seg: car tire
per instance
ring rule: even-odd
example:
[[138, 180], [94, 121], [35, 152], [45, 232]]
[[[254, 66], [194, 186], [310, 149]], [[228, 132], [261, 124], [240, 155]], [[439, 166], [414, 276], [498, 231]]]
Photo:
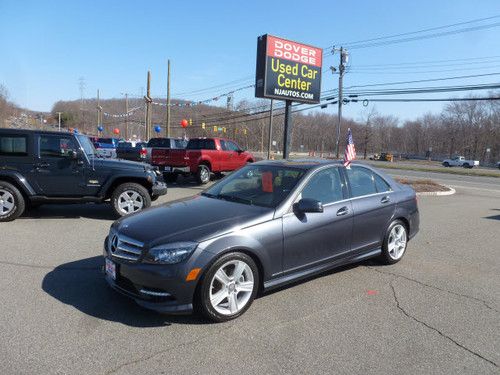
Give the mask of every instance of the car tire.
[[208, 183], [210, 180], [210, 173], [211, 173], [210, 169], [207, 165], [203, 164], [200, 164], [197, 171], [196, 176], [198, 183], [203, 185]]
[[12, 221], [22, 215], [25, 210], [26, 204], [25, 200], [23, 196], [19, 190], [13, 185], [7, 182], [0, 181], [0, 222], [5, 222]]
[[443, 165], [445, 167], [450, 167], [449, 163], [448, 162], [444, 162]]
[[164, 173], [163, 177], [164, 177], [165, 182], [170, 183], [175, 183], [178, 177], [178, 174], [176, 173]]
[[135, 183], [123, 183], [115, 188], [111, 197], [111, 202], [114, 212], [119, 216], [123, 216], [140, 211], [151, 206], [151, 198], [147, 189], [142, 185]]
[[470, 165], [468, 163], [464, 163], [462, 166], [464, 167], [462, 168], [468, 168], [466, 169], [470, 168]]
[[[215, 322], [225, 322], [236, 318], [240, 316], [248, 310], [256, 296], [259, 288], [259, 271], [257, 266], [251, 257], [243, 253], [237, 252], [233, 252], [224, 255], [217, 259], [208, 269], [200, 280], [195, 299], [195, 309], [209, 319]], [[225, 284], [220, 280], [225, 279]], [[235, 276], [235, 272], [239, 274]]]
[[380, 257], [381, 262], [385, 264], [394, 264], [400, 261], [405, 254], [408, 242], [408, 231], [407, 227], [403, 221], [399, 220], [396, 220], [391, 223], [387, 229], [384, 239], [382, 247], [382, 253]]

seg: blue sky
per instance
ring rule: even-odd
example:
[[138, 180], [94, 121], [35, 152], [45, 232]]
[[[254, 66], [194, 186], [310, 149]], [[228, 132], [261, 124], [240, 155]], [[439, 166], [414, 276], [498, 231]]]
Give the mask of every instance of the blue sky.
[[[166, 96], [166, 59], [172, 60], [172, 92], [175, 97], [196, 100], [202, 100], [252, 83], [255, 70], [256, 37], [266, 33], [322, 47], [381, 36], [412, 31], [492, 16], [500, 14], [500, 0], [461, 1], [331, 1], [202, 1], [180, 2], [151, 0], [147, 1], [30, 1], [0, 0], [0, 83], [6, 86], [14, 102], [34, 110], [49, 111], [56, 100], [80, 98], [78, 78], [85, 77], [85, 97], [94, 97], [98, 88], [104, 98], [119, 97], [123, 91], [137, 96], [145, 86], [147, 69], [152, 71], [152, 92], [154, 96]], [[345, 86], [473, 74], [500, 72], [500, 27], [437, 38], [377, 47], [351, 50], [351, 70], [344, 78]], [[410, 119], [429, 111], [438, 112], [443, 105], [439, 103], [379, 103], [375, 106], [379, 112]], [[362, 65], [396, 64], [493, 56], [499, 57], [488, 63], [455, 65], [438, 64], [429, 69], [371, 68]], [[427, 84], [467, 84], [499, 82], [499, 76]], [[358, 118], [363, 110], [362, 104], [345, 105], [345, 116]], [[323, 91], [337, 86], [337, 76], [324, 74], [322, 86]], [[252, 89], [238, 92], [234, 100], [253, 99]], [[325, 57], [324, 66], [338, 64], [338, 55]], [[181, 94], [228, 83], [232, 84], [191, 94]], [[337, 109], [328, 107], [327, 111], [334, 113]], [[498, 18], [483, 23], [500, 22]], [[466, 95], [458, 92], [452, 96]]]

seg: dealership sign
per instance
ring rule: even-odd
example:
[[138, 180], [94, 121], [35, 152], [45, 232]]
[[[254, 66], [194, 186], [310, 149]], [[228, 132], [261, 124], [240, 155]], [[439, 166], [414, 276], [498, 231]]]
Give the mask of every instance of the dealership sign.
[[308, 103], [320, 103], [322, 56], [322, 49], [265, 34], [258, 38], [255, 95], [257, 97], [277, 99]]

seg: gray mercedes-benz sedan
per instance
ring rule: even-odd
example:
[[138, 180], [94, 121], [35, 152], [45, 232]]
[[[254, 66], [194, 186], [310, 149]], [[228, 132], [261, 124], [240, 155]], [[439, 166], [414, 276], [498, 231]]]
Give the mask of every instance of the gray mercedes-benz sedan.
[[340, 162], [308, 160], [284, 160], [280, 161], [264, 161], [248, 165], [226, 177], [196, 196], [164, 204], [118, 220], [112, 225], [104, 246], [106, 280], [116, 290], [135, 299], [142, 306], [158, 311], [172, 313], [199, 311], [212, 320], [220, 322], [236, 318], [248, 309], [257, 294], [335, 267], [375, 257], [385, 264], [397, 263], [404, 255], [409, 241], [419, 230], [419, 215], [415, 190], [399, 183], [388, 176], [364, 164], [353, 163], [350, 168], [345, 168]]

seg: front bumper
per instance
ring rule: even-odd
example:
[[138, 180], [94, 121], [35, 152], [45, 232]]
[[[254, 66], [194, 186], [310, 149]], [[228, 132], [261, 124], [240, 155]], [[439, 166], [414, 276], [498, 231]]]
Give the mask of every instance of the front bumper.
[[162, 313], [179, 314], [186, 314], [193, 312], [193, 300], [198, 280], [186, 282], [186, 275], [193, 266], [190, 262], [183, 264], [168, 265], [152, 264], [137, 262], [130, 262], [112, 257], [107, 250], [107, 238], [104, 245], [103, 256], [114, 262], [116, 269], [116, 278], [113, 279], [104, 272], [107, 283], [116, 291], [130, 298], [134, 299], [137, 304], [148, 309]]
[[167, 194], [167, 187], [166, 183], [160, 181], [156, 181], [152, 187], [152, 196], [161, 196]]

